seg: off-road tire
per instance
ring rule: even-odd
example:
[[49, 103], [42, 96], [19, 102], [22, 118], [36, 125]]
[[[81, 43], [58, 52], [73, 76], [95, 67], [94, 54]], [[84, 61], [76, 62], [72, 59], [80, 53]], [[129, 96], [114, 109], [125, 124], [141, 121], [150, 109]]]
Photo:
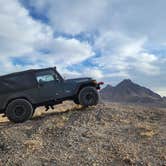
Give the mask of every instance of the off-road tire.
[[78, 97], [79, 99], [80, 105], [87, 107], [90, 106], [97, 105], [99, 101], [99, 95], [97, 90], [96, 89], [96, 88], [89, 86], [87, 87], [85, 87], [82, 89], [81, 90]]
[[17, 123], [22, 123], [28, 120], [33, 116], [33, 112], [34, 110], [32, 104], [28, 101], [24, 99], [17, 99], [15, 100], [10, 103], [9, 104], [7, 107], [6, 111], [6, 115], [10, 121]]

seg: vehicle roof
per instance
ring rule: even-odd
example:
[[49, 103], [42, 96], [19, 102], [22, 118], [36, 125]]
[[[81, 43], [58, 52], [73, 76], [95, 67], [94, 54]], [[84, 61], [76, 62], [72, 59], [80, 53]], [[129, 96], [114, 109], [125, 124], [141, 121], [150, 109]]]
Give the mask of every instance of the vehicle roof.
[[27, 74], [25, 73], [29, 74], [27, 73], [33, 73], [38, 71], [42, 71], [52, 69], [54, 69], [55, 71], [56, 67], [50, 67], [50, 68], [36, 69], [31, 69], [23, 71], [17, 72], [12, 73], [0, 76], [0, 80], [2, 78], [12, 77], [10, 76], [15, 76], [23, 74]]

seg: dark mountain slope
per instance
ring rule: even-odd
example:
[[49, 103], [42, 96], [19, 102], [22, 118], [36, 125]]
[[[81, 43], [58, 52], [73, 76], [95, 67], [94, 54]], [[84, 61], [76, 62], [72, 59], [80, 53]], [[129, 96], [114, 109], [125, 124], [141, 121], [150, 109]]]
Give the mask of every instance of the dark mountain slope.
[[109, 85], [102, 89], [100, 93], [101, 93], [102, 98], [105, 99], [112, 101], [123, 102], [135, 102], [148, 103], [153, 102], [153, 103], [157, 102], [161, 102], [162, 100], [161, 96], [149, 89], [145, 87], [143, 87], [135, 83], [134, 83], [130, 80], [127, 79], [123, 81], [116, 86], [115, 87], [109, 86]]

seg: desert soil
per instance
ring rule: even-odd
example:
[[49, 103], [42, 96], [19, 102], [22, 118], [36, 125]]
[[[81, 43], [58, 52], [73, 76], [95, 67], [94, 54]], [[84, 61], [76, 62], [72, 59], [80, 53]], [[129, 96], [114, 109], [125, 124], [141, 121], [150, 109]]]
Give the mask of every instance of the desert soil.
[[127, 165], [150, 166], [166, 166], [166, 109], [160, 108], [113, 103], [106, 103], [90, 108], [82, 108], [75, 105], [72, 103], [68, 102], [58, 106], [54, 110], [45, 113], [42, 108], [38, 109], [34, 117], [30, 120], [22, 124], [15, 124], [10, 122], [5, 118], [0, 117], [0, 165], [4, 166], [12, 166], [16, 165], [21, 166], [69, 166], [82, 166], [86, 165], [93, 166], [123, 166]]

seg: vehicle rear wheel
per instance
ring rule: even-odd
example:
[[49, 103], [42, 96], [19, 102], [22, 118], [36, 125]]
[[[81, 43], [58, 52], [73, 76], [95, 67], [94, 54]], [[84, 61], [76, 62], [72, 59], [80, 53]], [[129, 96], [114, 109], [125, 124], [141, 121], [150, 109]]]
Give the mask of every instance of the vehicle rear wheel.
[[80, 104], [87, 107], [88, 106], [90, 106], [97, 105], [99, 101], [99, 95], [97, 90], [93, 87], [86, 87], [82, 89], [79, 94], [79, 100]]
[[34, 109], [33, 108], [32, 104], [28, 101], [24, 99], [17, 99], [15, 100], [10, 103], [9, 104], [7, 107], [6, 111], [6, 115], [10, 121], [17, 123], [21, 123], [26, 121], [32, 117]]

